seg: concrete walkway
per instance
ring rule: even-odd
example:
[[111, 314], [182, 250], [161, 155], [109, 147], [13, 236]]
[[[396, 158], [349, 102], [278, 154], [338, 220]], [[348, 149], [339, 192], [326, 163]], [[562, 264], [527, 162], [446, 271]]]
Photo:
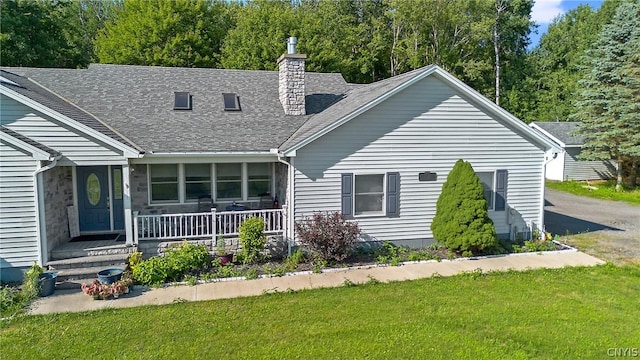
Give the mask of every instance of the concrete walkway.
[[356, 283], [364, 283], [373, 278], [382, 282], [410, 280], [430, 277], [434, 275], [449, 276], [478, 269], [489, 271], [520, 270], [542, 268], [560, 268], [568, 266], [591, 266], [603, 264], [603, 261], [586, 254], [573, 250], [551, 252], [518, 254], [510, 255], [436, 262], [405, 263], [401, 266], [389, 266], [361, 268], [332, 269], [320, 274], [303, 273], [279, 277], [262, 278], [253, 280], [240, 280], [224, 281], [188, 286], [173, 286], [156, 289], [144, 289], [138, 286], [128, 294], [113, 300], [94, 300], [77, 289], [73, 290], [57, 290], [52, 296], [41, 298], [34, 303], [31, 314], [41, 314], [67, 312], [75, 312], [108, 308], [119, 308], [149, 305], [158, 305], [186, 301], [197, 301], [262, 295], [269, 292], [343, 286], [346, 280]]

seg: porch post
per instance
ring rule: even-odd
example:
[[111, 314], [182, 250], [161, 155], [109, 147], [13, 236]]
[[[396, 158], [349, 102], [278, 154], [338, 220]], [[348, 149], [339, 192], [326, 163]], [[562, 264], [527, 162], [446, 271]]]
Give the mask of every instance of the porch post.
[[286, 205], [282, 205], [282, 229], [283, 239], [286, 239], [288, 248], [288, 256], [291, 256], [292, 252], [291, 250], [292, 250], [291, 242], [288, 236], [287, 237], [288, 231], [288, 205], [284, 204]]
[[212, 222], [211, 220], [212, 231], [211, 229], [212, 237], [212, 251], [216, 251], [217, 245], [217, 234], [216, 213], [216, 208], [211, 208]]
[[124, 217], [126, 240], [126, 246], [132, 246], [137, 243], [137, 238], [138, 234], [136, 230], [134, 235], [133, 230], [133, 226], [137, 226], [137, 221], [133, 225], [132, 220], [131, 198], [130, 173], [130, 166], [127, 162], [127, 164], [122, 165], [123, 196]]
[[[138, 244], [139, 242], [139, 233], [138, 216], [139, 212], [138, 211], [134, 211], [133, 214], [133, 240], [134, 244]], [[127, 238], [127, 244], [129, 241], [127, 236]]]

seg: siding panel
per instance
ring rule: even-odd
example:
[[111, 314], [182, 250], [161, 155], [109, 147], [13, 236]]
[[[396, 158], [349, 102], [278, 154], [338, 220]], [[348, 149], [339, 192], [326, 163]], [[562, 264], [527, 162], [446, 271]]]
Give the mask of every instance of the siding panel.
[[[430, 224], [435, 212], [435, 205], [444, 182], [455, 161], [460, 158], [470, 161], [476, 171], [508, 170], [507, 206], [517, 210], [513, 225], [520, 231], [530, 224], [538, 221], [542, 196], [540, 192], [544, 152], [466, 101], [449, 86], [430, 76], [328, 134], [297, 151], [295, 176], [294, 203], [296, 220], [315, 211], [341, 211], [341, 173], [377, 173], [400, 172], [399, 217], [376, 216], [356, 218], [366, 238], [381, 240], [427, 241], [432, 238]], [[505, 211], [489, 211], [499, 233], [509, 233], [511, 229]], [[418, 182], [418, 173], [425, 171], [437, 172], [437, 182]]]
[[604, 161], [596, 160], [592, 161], [584, 160], [579, 160], [578, 156], [581, 152], [580, 148], [567, 148], [564, 156], [565, 172], [565, 180], [591, 180], [610, 179], [614, 177], [615, 171], [615, 161]]
[[5, 96], [0, 96], [0, 105], [2, 111], [1, 124], [19, 133], [43, 144], [62, 153], [65, 159], [77, 165], [92, 165], [97, 162], [104, 163], [110, 162], [117, 163], [123, 159], [122, 153], [94, 139], [88, 139], [86, 135], [79, 133], [52, 119], [45, 118], [26, 106]]
[[36, 170], [36, 162], [28, 155], [6, 144], [0, 142], [0, 239], [0, 256], [2, 268], [29, 266], [39, 259], [38, 249], [37, 222], [35, 191], [33, 174]]

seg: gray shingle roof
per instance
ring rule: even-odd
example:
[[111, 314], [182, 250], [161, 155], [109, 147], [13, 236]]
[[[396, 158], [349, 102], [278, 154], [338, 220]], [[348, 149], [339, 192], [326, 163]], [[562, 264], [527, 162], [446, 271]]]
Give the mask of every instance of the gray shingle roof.
[[580, 124], [579, 122], [535, 122], [534, 124], [538, 126], [568, 146], [574, 146], [583, 144], [583, 137], [575, 134], [575, 132]]
[[[87, 69], [57, 69], [23, 68], [10, 70], [30, 78], [92, 114], [148, 152], [267, 151], [280, 145], [288, 138], [308, 119], [341, 98], [352, 86], [346, 83], [341, 74], [325, 74], [306, 72], [305, 79], [307, 113], [312, 115], [300, 116], [285, 116], [278, 95], [278, 71], [251, 71], [196, 68], [178, 68], [100, 64], [91, 66]], [[189, 92], [193, 98], [193, 110], [173, 110], [174, 92]], [[223, 93], [238, 93], [242, 111], [224, 111]]]
[[[22, 76], [4, 70], [0, 70], [1, 76], [10, 81], [19, 85], [17, 86], [7, 82], [2, 82], [3, 85], [22, 95], [39, 103], [69, 118], [87, 126], [129, 147], [136, 148], [135, 144], [133, 144], [124, 137], [90, 114], [82, 110], [53, 93]], [[56, 69], [70, 73], [74, 70], [64, 69]]]
[[60, 153], [50, 148], [45, 145], [38, 142], [32, 139], [14, 131], [4, 126], [0, 125], [0, 131], [10, 136], [30, 145], [45, 152], [46, 152], [52, 156], [56, 156]]

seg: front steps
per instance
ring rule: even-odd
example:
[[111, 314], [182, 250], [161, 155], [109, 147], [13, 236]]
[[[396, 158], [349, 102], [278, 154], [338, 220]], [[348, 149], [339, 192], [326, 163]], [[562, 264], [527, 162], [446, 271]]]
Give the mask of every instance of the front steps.
[[124, 244], [109, 244], [93, 242], [84, 242], [80, 243], [72, 243], [64, 244], [51, 252], [51, 260], [46, 265], [48, 271], [58, 273], [57, 280], [56, 289], [73, 289], [80, 288], [83, 283], [89, 283], [96, 279], [99, 271], [110, 268], [126, 268], [127, 260], [130, 254], [136, 250], [136, 247], [127, 246]]

